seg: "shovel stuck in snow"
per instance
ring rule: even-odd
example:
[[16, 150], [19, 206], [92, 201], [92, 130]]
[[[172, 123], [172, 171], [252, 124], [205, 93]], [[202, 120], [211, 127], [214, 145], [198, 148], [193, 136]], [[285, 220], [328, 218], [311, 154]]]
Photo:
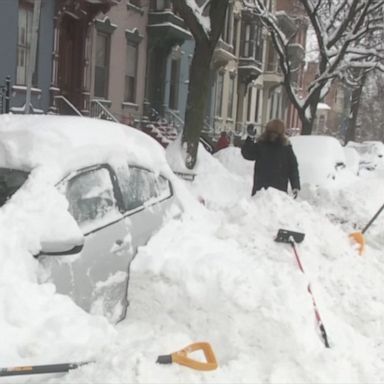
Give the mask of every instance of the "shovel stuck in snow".
[[371, 225], [376, 219], [379, 215], [384, 209], [384, 204], [383, 204], [368, 223], [361, 232], [354, 232], [349, 235], [349, 237], [355, 241], [358, 245], [358, 251], [360, 255], [362, 255], [364, 251], [365, 247], [365, 239], [364, 234]]
[[89, 364], [89, 362], [81, 362], [77, 363], [72, 363], [54, 364], [46, 365], [24, 366], [19, 366], [3, 368], [0, 368], [0, 377], [5, 376], [30, 375], [33, 374], [43, 374], [56, 373], [67, 372], [74, 369], [78, 368], [84, 365]]
[[[218, 365], [213, 351], [209, 343], [205, 342], [198, 342], [190, 345], [178, 351], [168, 355], [162, 355], [158, 357], [156, 362], [160, 364], [167, 364], [176, 363], [198, 370], [205, 371], [212, 370], [216, 369]], [[201, 349], [204, 353], [207, 362], [202, 362], [189, 358], [187, 354], [197, 351]]]
[[[296, 248], [295, 243], [299, 243], [303, 241], [305, 234], [297, 232], [281, 229], [279, 229], [275, 241], [285, 243], [289, 243], [292, 247], [298, 265], [302, 273], [305, 274], [299, 255]], [[310, 284], [308, 282], [308, 292], [311, 294], [316, 319], [319, 330], [325, 346], [326, 348], [330, 348], [327, 335], [316, 304], [311, 288]]]
[[279, 229], [277, 235], [275, 239], [276, 242], [291, 243], [292, 240], [296, 243], [300, 243], [304, 240], [305, 234], [297, 232], [281, 229]]

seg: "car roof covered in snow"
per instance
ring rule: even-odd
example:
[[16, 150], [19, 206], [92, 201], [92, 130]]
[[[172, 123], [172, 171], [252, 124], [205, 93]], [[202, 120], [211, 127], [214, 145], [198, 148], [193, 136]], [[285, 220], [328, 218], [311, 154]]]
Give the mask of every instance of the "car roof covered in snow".
[[291, 142], [299, 164], [300, 178], [302, 183], [317, 184], [321, 184], [335, 176], [335, 166], [338, 164], [345, 164], [346, 162], [345, 154], [339, 141], [335, 138], [330, 136], [314, 135], [298, 136], [290, 137], [290, 142]]
[[165, 157], [164, 150], [156, 141], [149, 136], [134, 128], [121, 124], [98, 119], [74, 116], [38, 115], [0, 115], [0, 167], [6, 167], [16, 169], [30, 170], [40, 165], [56, 165], [65, 172], [72, 169], [88, 166], [104, 162], [109, 162], [117, 156], [122, 155], [129, 158], [132, 163], [138, 163], [151, 169], [159, 171], [168, 168]]

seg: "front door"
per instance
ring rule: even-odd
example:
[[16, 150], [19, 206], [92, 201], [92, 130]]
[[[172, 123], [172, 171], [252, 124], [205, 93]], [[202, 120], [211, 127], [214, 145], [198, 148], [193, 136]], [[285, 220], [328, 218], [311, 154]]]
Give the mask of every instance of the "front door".
[[58, 84], [61, 94], [71, 102], [77, 109], [82, 110], [83, 108], [83, 99], [82, 90], [83, 82], [84, 60], [85, 40], [86, 36], [85, 32], [86, 24], [84, 20], [73, 17], [68, 14], [64, 14], [61, 20], [60, 29], [59, 52], [58, 75]]

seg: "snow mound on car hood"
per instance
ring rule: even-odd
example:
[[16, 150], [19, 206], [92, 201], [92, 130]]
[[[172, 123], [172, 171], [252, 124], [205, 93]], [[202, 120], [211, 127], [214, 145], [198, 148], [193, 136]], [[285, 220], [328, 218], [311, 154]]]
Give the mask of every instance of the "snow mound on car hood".
[[164, 149], [154, 139], [131, 127], [120, 124], [102, 120], [83, 117], [63, 116], [9, 115], [2, 115], [0, 119], [0, 166], [29, 170], [39, 165], [49, 165], [56, 164], [65, 171], [73, 167], [79, 168], [98, 163], [103, 159], [107, 161], [111, 159], [111, 154], [116, 156], [120, 153], [129, 154], [133, 163], [140, 158], [140, 163], [151, 169], [158, 170], [162, 168], [168, 168], [164, 154]]

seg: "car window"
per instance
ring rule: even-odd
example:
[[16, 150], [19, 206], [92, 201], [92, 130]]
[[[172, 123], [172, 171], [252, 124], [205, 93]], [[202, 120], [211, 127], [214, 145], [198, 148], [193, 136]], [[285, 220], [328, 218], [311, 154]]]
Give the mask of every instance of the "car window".
[[125, 210], [132, 210], [147, 204], [150, 204], [169, 197], [172, 193], [171, 187], [169, 181], [161, 175], [158, 175], [146, 169], [134, 166], [129, 166], [125, 172], [118, 171], [118, 176]]
[[0, 207], [4, 205], [7, 200], [22, 186], [28, 177], [28, 173], [23, 171], [5, 168], [0, 168]]
[[117, 205], [110, 173], [105, 167], [93, 170], [87, 171], [75, 176], [67, 182], [66, 195], [69, 202], [69, 210], [81, 228], [92, 229], [102, 226], [114, 220], [120, 216], [119, 210]]

